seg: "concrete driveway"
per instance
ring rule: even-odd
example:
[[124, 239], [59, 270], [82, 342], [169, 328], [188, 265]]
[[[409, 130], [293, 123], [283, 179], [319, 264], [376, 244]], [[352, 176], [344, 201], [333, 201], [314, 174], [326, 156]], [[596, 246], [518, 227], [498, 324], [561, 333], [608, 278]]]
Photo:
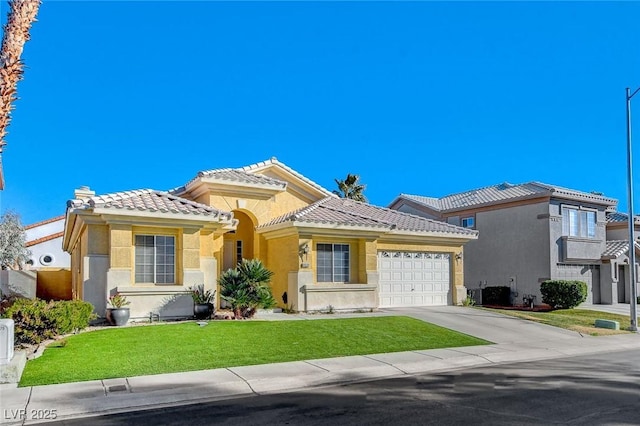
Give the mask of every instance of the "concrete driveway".
[[576, 332], [503, 315], [484, 310], [457, 306], [441, 306], [433, 307], [390, 308], [382, 310], [385, 312], [412, 317], [466, 334], [477, 337], [499, 344], [523, 344], [535, 347], [541, 347], [546, 346], [546, 342], [571, 339], [581, 339], [582, 335]]

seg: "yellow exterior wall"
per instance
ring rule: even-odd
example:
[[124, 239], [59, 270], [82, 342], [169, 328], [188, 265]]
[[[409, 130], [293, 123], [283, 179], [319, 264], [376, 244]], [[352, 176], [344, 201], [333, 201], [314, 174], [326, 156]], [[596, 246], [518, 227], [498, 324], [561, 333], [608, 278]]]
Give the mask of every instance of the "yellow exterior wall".
[[202, 195], [196, 200], [225, 211], [245, 210], [254, 215], [257, 221], [256, 226], [264, 224], [272, 219], [308, 205], [308, 203], [293, 195], [285, 191], [267, 199], [240, 197], [225, 195], [209, 194], [208, 201]]
[[314, 236], [311, 241], [310, 246], [311, 251], [309, 257], [309, 262], [314, 275], [314, 282], [317, 282], [317, 244], [329, 243], [338, 244], [349, 244], [350, 266], [349, 283], [366, 283], [366, 273], [362, 277], [362, 271], [360, 267], [361, 259], [360, 255], [362, 248], [359, 240], [352, 238], [322, 237]]
[[72, 291], [72, 275], [71, 270], [60, 268], [42, 268], [37, 271], [37, 285], [36, 296], [41, 299], [48, 300], [70, 300], [73, 298]]
[[267, 256], [269, 261], [265, 262], [265, 266], [274, 273], [271, 283], [273, 294], [279, 305], [283, 308], [284, 304], [282, 298], [283, 293], [288, 290], [288, 280], [289, 272], [293, 272], [298, 271], [299, 266], [298, 247], [298, 234], [284, 237], [271, 239], [267, 241]]
[[104, 225], [92, 225], [87, 226], [87, 254], [108, 255], [109, 253], [109, 230], [108, 226]]
[[255, 226], [251, 218], [247, 214], [240, 211], [234, 211], [234, 217], [239, 220], [239, 222], [235, 233], [228, 233], [224, 234], [225, 241], [232, 241], [234, 253], [235, 255], [236, 245], [236, 241], [242, 241], [243, 258], [248, 259], [252, 259], [258, 257], [254, 249], [260, 244], [254, 244], [256, 234], [255, 231]]
[[110, 268], [120, 268], [129, 269], [133, 268], [133, 261], [134, 257], [133, 248], [133, 231], [131, 225], [112, 224], [110, 227]]

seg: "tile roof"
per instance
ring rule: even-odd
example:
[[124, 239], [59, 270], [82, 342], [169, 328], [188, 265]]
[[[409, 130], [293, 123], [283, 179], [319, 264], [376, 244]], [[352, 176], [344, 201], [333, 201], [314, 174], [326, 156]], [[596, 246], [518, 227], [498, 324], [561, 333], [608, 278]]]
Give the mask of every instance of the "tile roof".
[[583, 192], [537, 182], [531, 182], [520, 184], [511, 184], [506, 182], [500, 184], [449, 195], [440, 198], [426, 197], [416, 195], [402, 194], [398, 197], [417, 202], [437, 211], [448, 211], [484, 205], [537, 197], [542, 196], [552, 196], [563, 198], [576, 199], [600, 204], [617, 205], [617, 200], [606, 197], [600, 194]]
[[271, 157], [270, 159], [240, 168], [247, 172], [252, 172], [261, 170], [272, 165], [276, 165], [283, 169], [287, 171], [309, 185], [313, 187], [317, 190], [329, 196], [333, 196], [333, 194], [328, 190], [315, 182], [299, 173], [280, 161], [275, 157]]
[[[616, 212], [618, 211], [614, 212], [607, 213], [606, 218], [607, 223], [615, 223], [628, 222], [628, 214], [621, 212]], [[634, 219], [634, 223], [640, 223], [640, 216], [636, 215]]]
[[286, 181], [256, 173], [272, 165], [276, 165], [295, 176], [299, 179], [322, 193], [326, 195], [331, 195], [331, 192], [287, 166], [273, 157], [271, 159], [246, 166], [238, 168], [225, 168], [202, 171], [198, 172], [196, 176], [184, 185], [170, 190], [169, 192], [173, 194], [179, 194], [185, 191], [187, 187], [199, 179], [204, 178], [256, 185], [285, 189], [287, 185]]
[[98, 196], [94, 196], [83, 199], [75, 199], [67, 201], [67, 206], [71, 208], [101, 208], [121, 210], [132, 210], [187, 215], [210, 216], [228, 220], [232, 220], [233, 216], [232, 213], [219, 210], [212, 207], [176, 196], [163, 191], [149, 189], [136, 190], [119, 192]]
[[65, 219], [65, 215], [61, 215], [52, 218], [35, 223], [25, 226], [24, 229], [26, 230], [34, 228], [40, 226], [55, 222], [60, 220], [64, 220]]
[[25, 244], [26, 247], [30, 247], [41, 243], [53, 240], [57, 238], [59, 238], [63, 237], [64, 232], [62, 231], [57, 233], [56, 233], [39, 238], [34, 240], [28, 241]]
[[413, 215], [352, 200], [331, 196], [298, 210], [279, 217], [259, 227], [263, 228], [288, 222], [298, 222], [370, 228], [377, 228], [389, 231], [394, 230], [422, 233], [432, 233], [453, 234], [472, 237], [478, 235], [476, 231]]
[[[629, 246], [629, 240], [610, 240], [606, 242], [606, 246], [605, 250], [602, 255], [603, 259], [604, 258], [614, 259], [628, 252]], [[640, 249], [640, 245], [635, 241], [634, 244], [636, 251]]]

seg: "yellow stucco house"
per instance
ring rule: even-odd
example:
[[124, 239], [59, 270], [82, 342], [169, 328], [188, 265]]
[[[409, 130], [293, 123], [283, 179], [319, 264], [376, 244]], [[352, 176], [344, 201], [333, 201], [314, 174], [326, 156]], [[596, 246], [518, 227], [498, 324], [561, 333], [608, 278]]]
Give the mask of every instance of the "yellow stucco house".
[[131, 318], [148, 318], [151, 311], [164, 318], [192, 316], [193, 308], [187, 288], [201, 283], [208, 289], [216, 289], [218, 275], [244, 258], [260, 258], [274, 274], [271, 285], [281, 307], [292, 307], [298, 311], [371, 309], [381, 307], [459, 304], [466, 296], [463, 277], [463, 244], [477, 237], [478, 232], [444, 223], [339, 197], [273, 158], [250, 166], [203, 171], [183, 186], [169, 191], [142, 189], [98, 196], [86, 186], [76, 190], [75, 199], [68, 201], [62, 247], [71, 255], [73, 297], [91, 302], [100, 316], [105, 312], [107, 296], [118, 292], [130, 299]]

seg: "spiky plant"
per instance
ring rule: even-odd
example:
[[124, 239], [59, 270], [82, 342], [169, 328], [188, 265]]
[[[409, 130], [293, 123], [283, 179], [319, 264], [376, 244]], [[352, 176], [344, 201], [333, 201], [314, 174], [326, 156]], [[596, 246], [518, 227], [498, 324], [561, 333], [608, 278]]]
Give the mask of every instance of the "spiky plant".
[[32, 23], [34, 22], [42, 0], [9, 0], [9, 9], [7, 21], [4, 27], [4, 33], [0, 50], [0, 155], [5, 144], [5, 139], [10, 121], [10, 116], [14, 101], [17, 100], [17, 84], [22, 78], [24, 65], [20, 59], [26, 42], [30, 39], [30, 31]]
[[367, 199], [363, 193], [366, 188], [366, 185], [360, 183], [359, 179], [360, 179], [359, 175], [347, 174], [347, 177], [343, 180], [335, 179], [338, 189], [332, 192], [342, 198], [351, 199], [357, 201], [363, 202], [367, 202]]
[[260, 260], [256, 259], [247, 260], [243, 259], [235, 269], [230, 269], [222, 273], [219, 279], [221, 298], [231, 304], [231, 306], [236, 318], [251, 318], [255, 313], [257, 308], [270, 308], [275, 306], [276, 302], [269, 284], [273, 273], [264, 266]]

